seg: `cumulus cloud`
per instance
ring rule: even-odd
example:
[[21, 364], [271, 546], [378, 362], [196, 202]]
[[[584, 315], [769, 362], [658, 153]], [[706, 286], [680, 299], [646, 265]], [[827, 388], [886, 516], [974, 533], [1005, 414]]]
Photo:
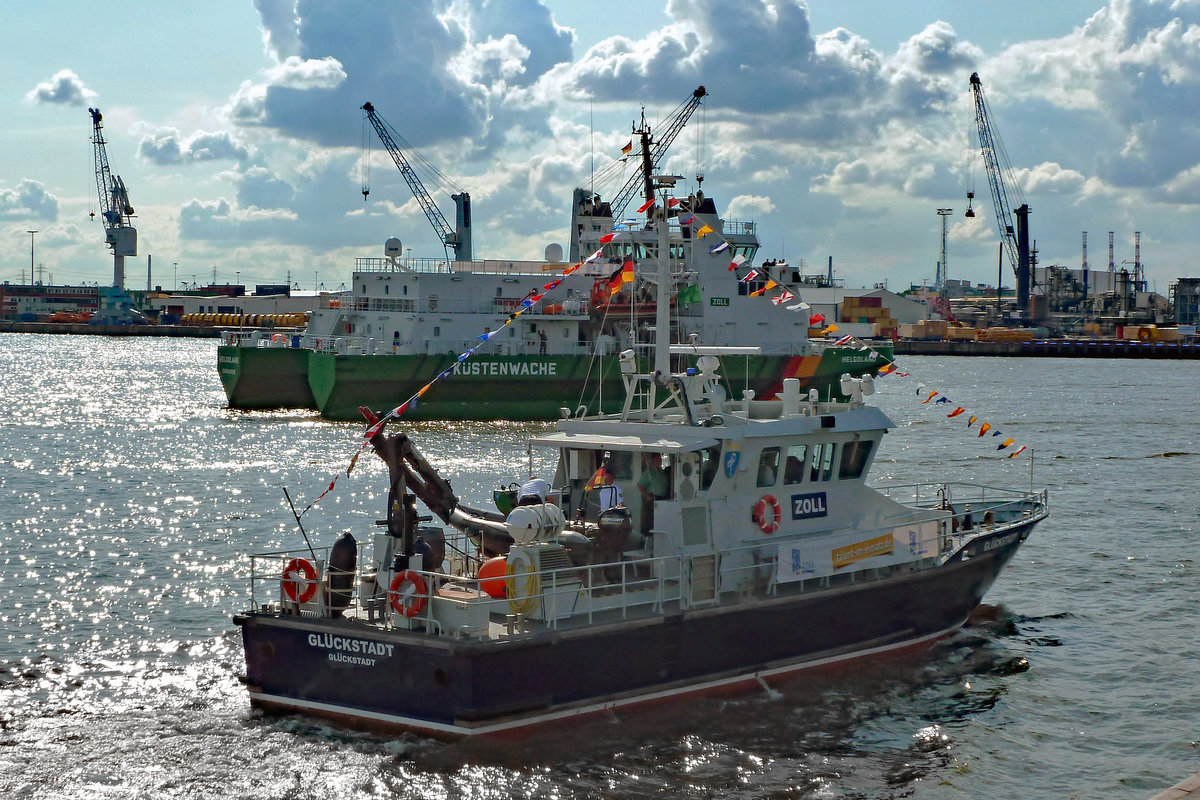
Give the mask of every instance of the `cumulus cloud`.
[[254, 207], [262, 209], [275, 209], [285, 207], [293, 198], [296, 192], [290, 184], [270, 173], [265, 167], [253, 167], [244, 174], [238, 188], [238, 204], [243, 207]]
[[1157, 188], [1200, 162], [1200, 127], [1193, 110], [1200, 106], [1200, 4], [1173, 0], [1113, 0], [1067, 36], [1056, 39], [1024, 42], [1011, 46], [990, 65], [1005, 94], [1020, 93], [1027, 105], [1030, 97], [1049, 104], [1048, 122], [1062, 128], [1089, 127], [1089, 142], [1063, 143], [1076, 161], [1089, 156], [1086, 167], [1114, 186]]
[[58, 199], [45, 190], [44, 184], [34, 180], [25, 179], [14, 189], [0, 188], [0, 220], [18, 220], [31, 219], [53, 221], [58, 219]]
[[730, 218], [751, 218], [775, 211], [776, 207], [770, 197], [757, 195], [739, 195], [732, 198], [729, 203], [726, 215]]
[[960, 41], [952, 26], [943, 21], [936, 21], [900, 45], [894, 63], [918, 73], [934, 75], [950, 75], [958, 72], [971, 70], [983, 57], [983, 51], [972, 44]]
[[864, 37], [842, 27], [818, 34], [812, 31], [806, 6], [798, 0], [668, 0], [667, 11], [673, 22], [637, 40], [618, 35], [597, 43], [576, 61], [547, 73], [538, 90], [546, 96], [585, 97], [626, 104], [630, 97], [677, 103], [683, 99], [682, 88], [702, 83], [708, 89], [710, 116], [723, 120], [736, 111], [751, 139], [807, 143], [814, 147], [842, 145], [865, 139], [892, 121], [907, 120], [919, 125], [949, 108], [962, 93], [965, 75], [983, 55], [979, 48], [961, 40], [949, 24], [936, 21], [904, 43], [891, 58], [872, 47]]
[[[1192, 110], [1200, 105], [1200, 4], [1178, 0], [1113, 0], [1065, 37], [1021, 42], [987, 54], [944, 21], [916, 21], [896, 49], [887, 53], [846, 27], [814, 32], [802, 0], [665, 0], [667, 22], [642, 36], [610, 36], [575, 57], [571, 31], [558, 27], [537, 0], [427, 0], [402, 6], [297, 0], [254, 0], [271, 66], [242, 83], [223, 110], [261, 150], [245, 153], [236, 139], [204, 147], [171, 130], [143, 140], [145, 158], [163, 164], [222, 157], [238, 160], [226, 200], [189, 203], [181, 217], [184, 238], [211, 237], [222, 245], [242, 239], [326, 249], [398, 234], [417, 251], [437, 252], [437, 239], [386, 156], [376, 152], [376, 184], [366, 205], [361, 202], [351, 150], [360, 142], [360, 105], [369, 99], [400, 133], [469, 190], [475, 202], [476, 242], [479, 251], [514, 255], [565, 222], [570, 190], [591, 168], [589, 105], [601, 116], [623, 111], [621, 126], [600, 122], [595, 147], [616, 155], [640, 100], [653, 120], [662, 118], [702, 82], [707, 88], [703, 163], [689, 164], [694, 119], [662, 166], [686, 176], [696, 165], [710, 174], [704, 186], [731, 215], [753, 216], [774, 234], [843, 251], [864, 246], [861, 208], [869, 205], [878, 234], [892, 226], [914, 230], [939, 206], [962, 208], [967, 175], [966, 132], [972, 117], [967, 75], [980, 71], [1019, 180], [1038, 212], [1040, 245], [1050, 252], [1049, 230], [1074, 230], [1058, 216], [1062, 208], [1108, 216], [1116, 197], [1195, 203], [1200, 192], [1200, 126]], [[979, 219], [955, 223], [952, 236], [974, 244], [992, 271], [995, 232], [985, 182], [976, 199]], [[321, 164], [286, 170], [306, 145]], [[902, 260], [899, 231], [887, 249]], [[444, 212], [449, 200], [435, 191]]]
[[350, 182], [349, 156], [311, 163], [286, 181], [261, 166], [250, 167], [243, 173], [231, 173], [237, 187], [236, 199], [222, 197], [216, 200], [192, 199], [180, 209], [180, 236], [185, 240], [215, 242], [227, 245], [249, 240], [310, 247], [319, 253], [359, 241], [383, 241], [385, 225], [371, 215], [347, 213], [347, 198], [359, 195], [357, 186]]
[[250, 157], [250, 150], [227, 131], [210, 132], [200, 131], [182, 139], [176, 129], [166, 129], [142, 138], [138, 145], [137, 155], [159, 166], [209, 161], [223, 159], [243, 161]]
[[78, 75], [68, 68], [58, 72], [47, 81], [42, 82], [25, 94], [25, 101], [34, 104], [47, 104], [80, 106], [94, 102], [98, 94], [86, 87]]
[[1200, 205], [1200, 164], [1182, 172], [1162, 187], [1160, 191], [1155, 193], [1156, 198], [1163, 201], [1193, 205]]
[[535, 0], [496, 3], [485, 0], [462, 0], [397, 4], [362, 4], [344, 0], [316, 3], [303, 0], [256, 0], [268, 53], [278, 62], [255, 79], [244, 82], [231, 98], [226, 113], [239, 124], [267, 127], [293, 137], [328, 145], [356, 145], [359, 132], [355, 110], [368, 100], [415, 146], [453, 139], [488, 146], [492, 126], [502, 123], [501, 131], [521, 124], [544, 128], [545, 107], [533, 108], [525, 89], [553, 65], [571, 58], [572, 33], [555, 25], [547, 9]]
[[1082, 190], [1086, 179], [1082, 173], [1073, 169], [1065, 169], [1057, 163], [1045, 162], [1033, 168], [1014, 171], [1019, 183], [1027, 192], [1049, 194], [1072, 195]]

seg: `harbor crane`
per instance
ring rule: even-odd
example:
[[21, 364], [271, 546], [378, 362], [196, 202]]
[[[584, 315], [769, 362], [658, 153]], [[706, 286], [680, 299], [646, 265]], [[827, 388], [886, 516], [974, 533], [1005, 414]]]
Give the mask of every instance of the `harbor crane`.
[[[974, 97], [975, 113], [980, 148], [988, 178], [1001, 242], [1017, 278], [1017, 308], [1022, 311], [1028, 310], [1032, 283], [1029, 228], [1029, 208], [1017, 183], [1002, 143], [993, 128], [992, 117], [985, 99], [981, 81], [977, 72], [970, 75], [970, 86]], [[1022, 203], [1014, 210], [1009, 200], [1009, 184], [1014, 195]]]
[[112, 249], [114, 258], [114, 271], [113, 286], [123, 289], [125, 276], [124, 263], [125, 257], [137, 256], [137, 232], [132, 223], [134, 212], [123, 180], [110, 169], [102, 127], [102, 115], [99, 108], [88, 108], [92, 118], [95, 170], [101, 215], [105, 230], [105, 242]]
[[[395, 163], [432, 226], [439, 236], [450, 261], [450, 249], [453, 249], [453, 261], [472, 261], [471, 216], [470, 194], [462, 190], [450, 195], [456, 206], [456, 225], [452, 230], [397, 141], [403, 139], [376, 111], [373, 105], [368, 100], [361, 108]], [[427, 162], [422, 163], [445, 183], [451, 183], [448, 179]], [[369, 192], [369, 187], [364, 184], [362, 191], [365, 200]]]
[[643, 169], [634, 172], [610, 204], [614, 218], [620, 218], [633, 197], [641, 189], [643, 198], [649, 201], [655, 198], [651, 177], [674, 140], [698, 107], [706, 93], [705, 87], [701, 85], [675, 110], [667, 121], [665, 130], [653, 144], [652, 151], [649, 127], [645, 124], [644, 113], [641, 127], [632, 132], [639, 137], [642, 154]]

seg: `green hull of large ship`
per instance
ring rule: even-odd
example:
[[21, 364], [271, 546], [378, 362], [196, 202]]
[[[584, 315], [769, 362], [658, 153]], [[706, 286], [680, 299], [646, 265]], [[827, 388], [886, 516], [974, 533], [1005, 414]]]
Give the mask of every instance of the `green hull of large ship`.
[[[583, 404], [591, 413], [619, 411], [624, 395], [617, 357], [562, 356], [479, 356], [458, 366], [457, 372], [431, 388], [404, 413], [409, 419], [514, 420], [547, 420], [559, 418], [562, 407], [573, 411]], [[359, 420], [361, 405], [378, 412], [397, 407], [457, 361], [454, 355], [339, 355], [312, 352], [308, 364], [308, 379], [317, 405], [324, 417], [339, 420]], [[870, 353], [842, 348], [826, 348], [821, 354], [808, 356], [725, 356], [720, 370], [732, 398], [741, 397], [742, 389], [752, 388], [758, 398], [768, 398], [780, 391], [784, 377], [799, 377], [803, 392], [816, 387], [823, 399], [836, 389], [841, 374], [848, 372], [856, 376], [875, 372], [891, 359], [890, 347], [884, 347], [872, 358]]]
[[289, 408], [318, 409], [309, 383], [308, 370], [310, 351], [304, 349], [222, 346], [218, 348], [218, 371], [231, 408], [250, 409]]

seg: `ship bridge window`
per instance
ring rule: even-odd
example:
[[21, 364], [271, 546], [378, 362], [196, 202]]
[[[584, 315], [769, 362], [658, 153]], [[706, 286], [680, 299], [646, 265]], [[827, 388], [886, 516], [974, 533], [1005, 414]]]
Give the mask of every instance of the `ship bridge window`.
[[831, 479], [834, 453], [836, 447], [835, 443], [829, 442], [815, 445], [812, 454], [810, 476], [810, 482], [827, 481]]
[[708, 489], [711, 485], [716, 476], [721, 464], [721, 447], [719, 444], [712, 447], [699, 451], [700, 463], [699, 473], [701, 489]]
[[610, 474], [616, 479], [628, 480], [632, 478], [633, 474], [633, 469], [632, 465], [633, 461], [631, 452], [621, 451], [612, 451], [607, 454], [607, 468]]
[[766, 448], [761, 452], [757, 476], [757, 488], [774, 487], [778, 476], [778, 467], [780, 452], [780, 447]]
[[839, 480], [848, 479], [857, 479], [862, 475], [873, 448], [874, 440], [859, 440], [845, 443], [842, 450], [838, 476]]
[[794, 485], [803, 482], [804, 467], [807, 451], [807, 445], [803, 444], [789, 446], [785, 464], [784, 477], [784, 485]]
[[[384, 289], [384, 294], [389, 296], [390, 292], [390, 284], [385, 284]], [[364, 290], [365, 292], [365, 288], [364, 286]]]

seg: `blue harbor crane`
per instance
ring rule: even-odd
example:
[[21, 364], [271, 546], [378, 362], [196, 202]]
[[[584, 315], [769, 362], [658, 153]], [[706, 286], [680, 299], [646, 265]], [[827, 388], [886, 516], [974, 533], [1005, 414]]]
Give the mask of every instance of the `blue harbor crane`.
[[120, 176], [112, 173], [106, 151], [106, 144], [102, 130], [102, 114], [98, 108], [88, 108], [92, 118], [95, 171], [101, 216], [105, 229], [105, 242], [112, 249], [114, 258], [114, 271], [113, 286], [124, 289], [124, 258], [137, 255], [137, 232], [132, 223], [134, 212], [124, 183]]
[[[472, 261], [472, 255], [470, 194], [464, 191], [450, 194], [456, 206], [456, 225], [452, 230], [425, 187], [419, 176], [397, 142], [405, 140], [376, 111], [372, 103], [366, 102], [361, 108], [395, 163], [432, 226], [439, 236], [446, 251], [446, 258], [450, 260], [450, 249], [453, 249], [453, 261]], [[452, 184], [443, 174], [422, 158], [409, 145], [409, 149], [425, 168], [445, 184]], [[365, 199], [369, 193], [369, 187], [364, 183], [362, 193]]]
[[[975, 113], [980, 148], [988, 178], [995, 211], [995, 217], [1002, 244], [1017, 278], [1017, 307], [1022, 313], [1028, 310], [1032, 283], [1029, 228], [1029, 209], [1014, 175], [1002, 142], [993, 130], [992, 116], [986, 102], [980, 78], [976, 72], [970, 76], [970, 86], [974, 97]], [[1014, 210], [1009, 200], [1009, 186], [1021, 204]]]

